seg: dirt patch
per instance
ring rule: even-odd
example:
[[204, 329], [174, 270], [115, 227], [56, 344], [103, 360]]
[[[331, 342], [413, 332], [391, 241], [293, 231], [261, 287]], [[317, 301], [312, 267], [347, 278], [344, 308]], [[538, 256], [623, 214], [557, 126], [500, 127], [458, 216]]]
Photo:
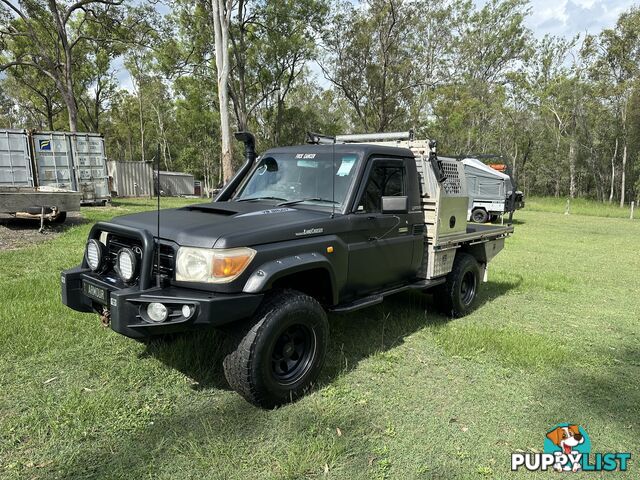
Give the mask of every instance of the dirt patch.
[[0, 251], [16, 250], [17, 249], [51, 240], [72, 226], [80, 225], [88, 221], [81, 217], [80, 213], [69, 213], [66, 221], [62, 224], [52, 223], [45, 221], [44, 230], [43, 234], [39, 232], [40, 222], [39, 220], [24, 219], [14, 218], [6, 216], [0, 216]]

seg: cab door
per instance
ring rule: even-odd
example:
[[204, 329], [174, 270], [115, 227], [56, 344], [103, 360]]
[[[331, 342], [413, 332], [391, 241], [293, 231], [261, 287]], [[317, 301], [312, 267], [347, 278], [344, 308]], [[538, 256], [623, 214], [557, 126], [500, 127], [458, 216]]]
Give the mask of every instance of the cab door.
[[412, 263], [415, 238], [412, 234], [411, 213], [382, 213], [382, 196], [389, 197], [393, 196], [404, 197], [408, 196], [407, 159], [374, 158], [369, 161], [351, 216], [352, 229], [349, 236], [349, 255], [348, 284], [353, 295], [360, 295], [402, 283], [412, 278], [415, 273]]

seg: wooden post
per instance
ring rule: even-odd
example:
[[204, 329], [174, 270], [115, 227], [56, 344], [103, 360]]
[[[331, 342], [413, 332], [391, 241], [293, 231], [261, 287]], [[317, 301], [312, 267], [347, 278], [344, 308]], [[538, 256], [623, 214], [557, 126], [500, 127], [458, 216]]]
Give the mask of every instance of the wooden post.
[[570, 199], [567, 199], [567, 202], [565, 211], [565, 215], [569, 215], [570, 213]]
[[632, 220], [634, 219], [634, 215], [635, 201], [632, 201], [631, 203], [631, 207], [630, 220]]

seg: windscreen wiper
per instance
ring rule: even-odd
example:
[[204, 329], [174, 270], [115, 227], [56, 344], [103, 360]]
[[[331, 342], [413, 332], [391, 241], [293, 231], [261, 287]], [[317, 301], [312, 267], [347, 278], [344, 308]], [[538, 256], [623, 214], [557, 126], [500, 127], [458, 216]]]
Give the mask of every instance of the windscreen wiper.
[[252, 197], [235, 200], [236, 202], [240, 202], [256, 200], [275, 200], [286, 201], [286, 199], [280, 197], [268, 196], [260, 196], [258, 197]]
[[322, 202], [335, 204], [339, 204], [339, 202], [333, 200], [321, 198], [304, 198], [302, 199], [287, 201], [277, 204], [276, 206], [280, 207], [281, 206], [287, 206], [296, 204], [308, 201]]

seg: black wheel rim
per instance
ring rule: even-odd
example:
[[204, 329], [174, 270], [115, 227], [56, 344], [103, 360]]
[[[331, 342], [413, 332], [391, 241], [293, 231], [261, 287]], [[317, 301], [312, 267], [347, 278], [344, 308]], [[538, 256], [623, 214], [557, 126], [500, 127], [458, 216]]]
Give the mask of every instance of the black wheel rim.
[[471, 271], [467, 271], [462, 278], [460, 289], [461, 298], [464, 305], [467, 306], [471, 304], [475, 296], [476, 290], [476, 275]]
[[307, 373], [311, 365], [315, 355], [316, 345], [314, 332], [308, 327], [303, 325], [298, 324], [290, 326], [285, 330], [281, 334], [276, 341], [271, 355], [272, 373], [276, 381], [281, 384], [291, 384], [296, 382]]

